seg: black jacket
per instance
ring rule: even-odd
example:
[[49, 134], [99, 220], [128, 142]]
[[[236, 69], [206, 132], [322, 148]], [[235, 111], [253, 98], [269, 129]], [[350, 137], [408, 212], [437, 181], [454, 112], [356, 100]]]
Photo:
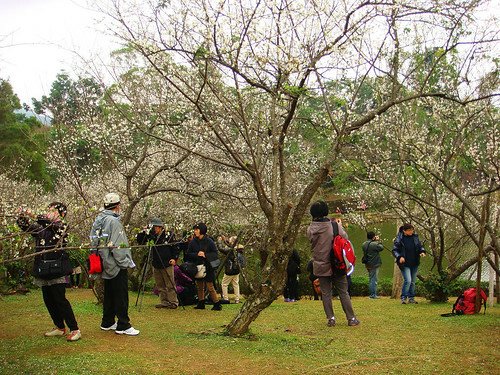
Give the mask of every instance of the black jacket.
[[[420, 254], [426, 252], [418, 237], [415, 233], [410, 237], [412, 241], [412, 249], [407, 249], [404, 245], [404, 233], [401, 226], [395, 240], [392, 252], [396, 260], [397, 265], [401, 268], [405, 266], [418, 266], [420, 262]], [[401, 257], [404, 257], [406, 261], [402, 266], [399, 261]], [[411, 263], [409, 260], [412, 259]]]
[[287, 272], [288, 276], [296, 276], [301, 273], [300, 264], [301, 261], [298, 252], [295, 250], [293, 250], [288, 263], [287, 268]]
[[[218, 253], [217, 248], [213, 240], [209, 237], [205, 235], [201, 240], [195, 237], [189, 242], [187, 251], [184, 256], [184, 261], [190, 262], [199, 265], [204, 264], [206, 268], [206, 276], [204, 280], [208, 282], [214, 282], [216, 277], [215, 272], [216, 270], [210, 266], [210, 262], [218, 259]], [[199, 251], [205, 251], [205, 258], [201, 257], [197, 255]]]
[[[188, 261], [198, 265], [199, 264], [209, 263], [214, 260], [218, 259], [218, 251], [216, 246], [213, 240], [209, 237], [205, 235], [201, 240], [195, 237], [189, 242], [187, 250], [184, 257], [184, 261]], [[207, 263], [204, 258], [197, 255], [199, 251], [204, 251]]]
[[[39, 215], [36, 221], [30, 222], [29, 217], [21, 216], [17, 219], [17, 223], [21, 230], [30, 234], [35, 238], [35, 252], [39, 252], [44, 250], [48, 250], [60, 246], [65, 247], [67, 244], [67, 224], [61, 221], [52, 222], [44, 215]], [[63, 263], [64, 273], [67, 275], [72, 273], [72, 269], [68, 255], [65, 250], [55, 251], [40, 255], [35, 256], [32, 273], [37, 278], [37, 269], [38, 269], [42, 259], [49, 260], [53, 260], [62, 259]]]
[[175, 260], [178, 258], [179, 250], [176, 245], [171, 243], [174, 242], [174, 238], [172, 234], [162, 231], [159, 236], [155, 234], [152, 228], [149, 233], [141, 232], [137, 234], [137, 241], [140, 245], [144, 245], [151, 241], [155, 244], [151, 246], [152, 258], [152, 264], [155, 269], [164, 269], [170, 266], [170, 260]]

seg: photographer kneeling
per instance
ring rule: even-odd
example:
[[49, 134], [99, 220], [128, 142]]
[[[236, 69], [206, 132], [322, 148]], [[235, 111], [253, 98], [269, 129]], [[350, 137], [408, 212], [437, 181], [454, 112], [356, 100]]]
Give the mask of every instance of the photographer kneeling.
[[149, 225], [151, 229], [146, 228], [141, 232], [137, 234], [137, 242], [142, 245], [153, 242], [149, 250], [152, 254], [153, 273], [157, 289], [158, 289], [160, 298], [160, 303], [154, 306], [158, 308], [176, 309], [179, 304], [175, 287], [174, 273], [174, 269], [178, 256], [178, 250], [175, 245], [171, 244], [173, 241], [173, 234], [166, 232], [162, 221], [157, 218], [153, 218]]

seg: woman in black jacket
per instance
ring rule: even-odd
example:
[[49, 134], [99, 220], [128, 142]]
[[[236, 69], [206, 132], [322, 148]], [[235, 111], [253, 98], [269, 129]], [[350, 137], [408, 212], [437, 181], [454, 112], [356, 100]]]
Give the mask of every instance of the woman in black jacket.
[[286, 284], [284, 290], [284, 302], [295, 302], [299, 299], [298, 286], [298, 275], [301, 271], [300, 268], [300, 264], [301, 260], [297, 250], [294, 249], [289, 259], [287, 267], [287, 279]]
[[[77, 341], [82, 337], [70, 303], [65, 297], [66, 285], [66, 276], [72, 273], [72, 268], [67, 253], [63, 250], [58, 250], [35, 256], [32, 275], [36, 278], [34, 283], [41, 287], [44, 302], [55, 326], [52, 330], [45, 333], [46, 337], [66, 336], [68, 341]], [[66, 205], [59, 202], [52, 202], [48, 207], [47, 214], [39, 215], [33, 221], [34, 215], [28, 210], [20, 210], [17, 225], [25, 232], [31, 234], [35, 240], [35, 251], [39, 252], [65, 246], [67, 242], [67, 225], [63, 220], [67, 211]], [[65, 322], [71, 332], [67, 333]]]
[[204, 265], [206, 269], [206, 274], [204, 278], [197, 278], [196, 281], [198, 296], [198, 303], [195, 309], [205, 309], [205, 286], [207, 288], [211, 298], [214, 303], [212, 310], [222, 310], [222, 307], [214, 287], [217, 267], [214, 266], [219, 258], [217, 248], [213, 240], [206, 235], [207, 231], [207, 225], [201, 222], [193, 226], [194, 233], [194, 237], [189, 243], [188, 248], [184, 256], [184, 261], [188, 261], [198, 265]]

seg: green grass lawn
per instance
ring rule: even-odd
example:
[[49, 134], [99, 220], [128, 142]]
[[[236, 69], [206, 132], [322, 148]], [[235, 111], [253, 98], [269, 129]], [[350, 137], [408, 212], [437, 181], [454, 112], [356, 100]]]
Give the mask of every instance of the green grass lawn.
[[0, 298], [0, 374], [160, 374], [164, 373], [187, 374], [329, 374], [500, 374], [500, 307], [488, 308], [486, 315], [443, 318], [439, 314], [451, 311], [451, 304], [431, 304], [423, 300], [417, 305], [400, 305], [398, 301], [387, 298], [373, 300], [363, 297], [353, 298], [353, 305], [362, 325], [348, 328], [338, 300], [333, 301], [338, 325], [328, 329], [320, 301], [302, 300], [296, 303], [284, 303], [281, 298], [263, 312], [251, 327], [251, 335], [245, 338], [234, 338], [221, 335], [224, 325], [231, 320], [241, 305], [224, 305], [222, 312], [194, 310], [192, 306], [175, 310], [155, 309], [156, 296], [145, 294], [141, 311], [134, 307], [136, 294], [130, 293], [130, 315], [132, 324], [142, 332], [136, 337], [126, 337], [99, 330], [101, 307], [96, 305], [91, 290], [68, 290], [67, 295], [72, 304], [83, 335], [81, 341], [70, 343], [61, 338], [45, 338], [42, 333], [53, 326], [42, 300], [40, 290], [24, 296], [9, 296]]

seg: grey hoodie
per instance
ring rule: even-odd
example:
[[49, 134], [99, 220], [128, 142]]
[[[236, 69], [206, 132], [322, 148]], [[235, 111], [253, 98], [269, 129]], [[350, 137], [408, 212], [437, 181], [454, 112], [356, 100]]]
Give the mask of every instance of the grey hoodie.
[[318, 277], [323, 276], [321, 277], [332, 276], [332, 271], [330, 257], [332, 247], [333, 233], [332, 225], [329, 219], [324, 220], [326, 221], [312, 221], [307, 230], [307, 235], [310, 241], [313, 255], [313, 273]]
[[[334, 230], [332, 222], [327, 217], [318, 221], [312, 221], [307, 230], [307, 235], [311, 243], [311, 249], [313, 253], [313, 272], [315, 276], [332, 276], [331, 255]], [[348, 240], [348, 236], [341, 223], [335, 223], [338, 230], [338, 235]]]
[[99, 253], [103, 261], [103, 271], [101, 275], [102, 279], [112, 279], [117, 276], [121, 269], [131, 268], [135, 267], [132, 257], [127, 237], [120, 221], [119, 214], [111, 210], [103, 210], [98, 215], [93, 224], [90, 234], [91, 247], [118, 246], [115, 248], [103, 248], [99, 249]]

